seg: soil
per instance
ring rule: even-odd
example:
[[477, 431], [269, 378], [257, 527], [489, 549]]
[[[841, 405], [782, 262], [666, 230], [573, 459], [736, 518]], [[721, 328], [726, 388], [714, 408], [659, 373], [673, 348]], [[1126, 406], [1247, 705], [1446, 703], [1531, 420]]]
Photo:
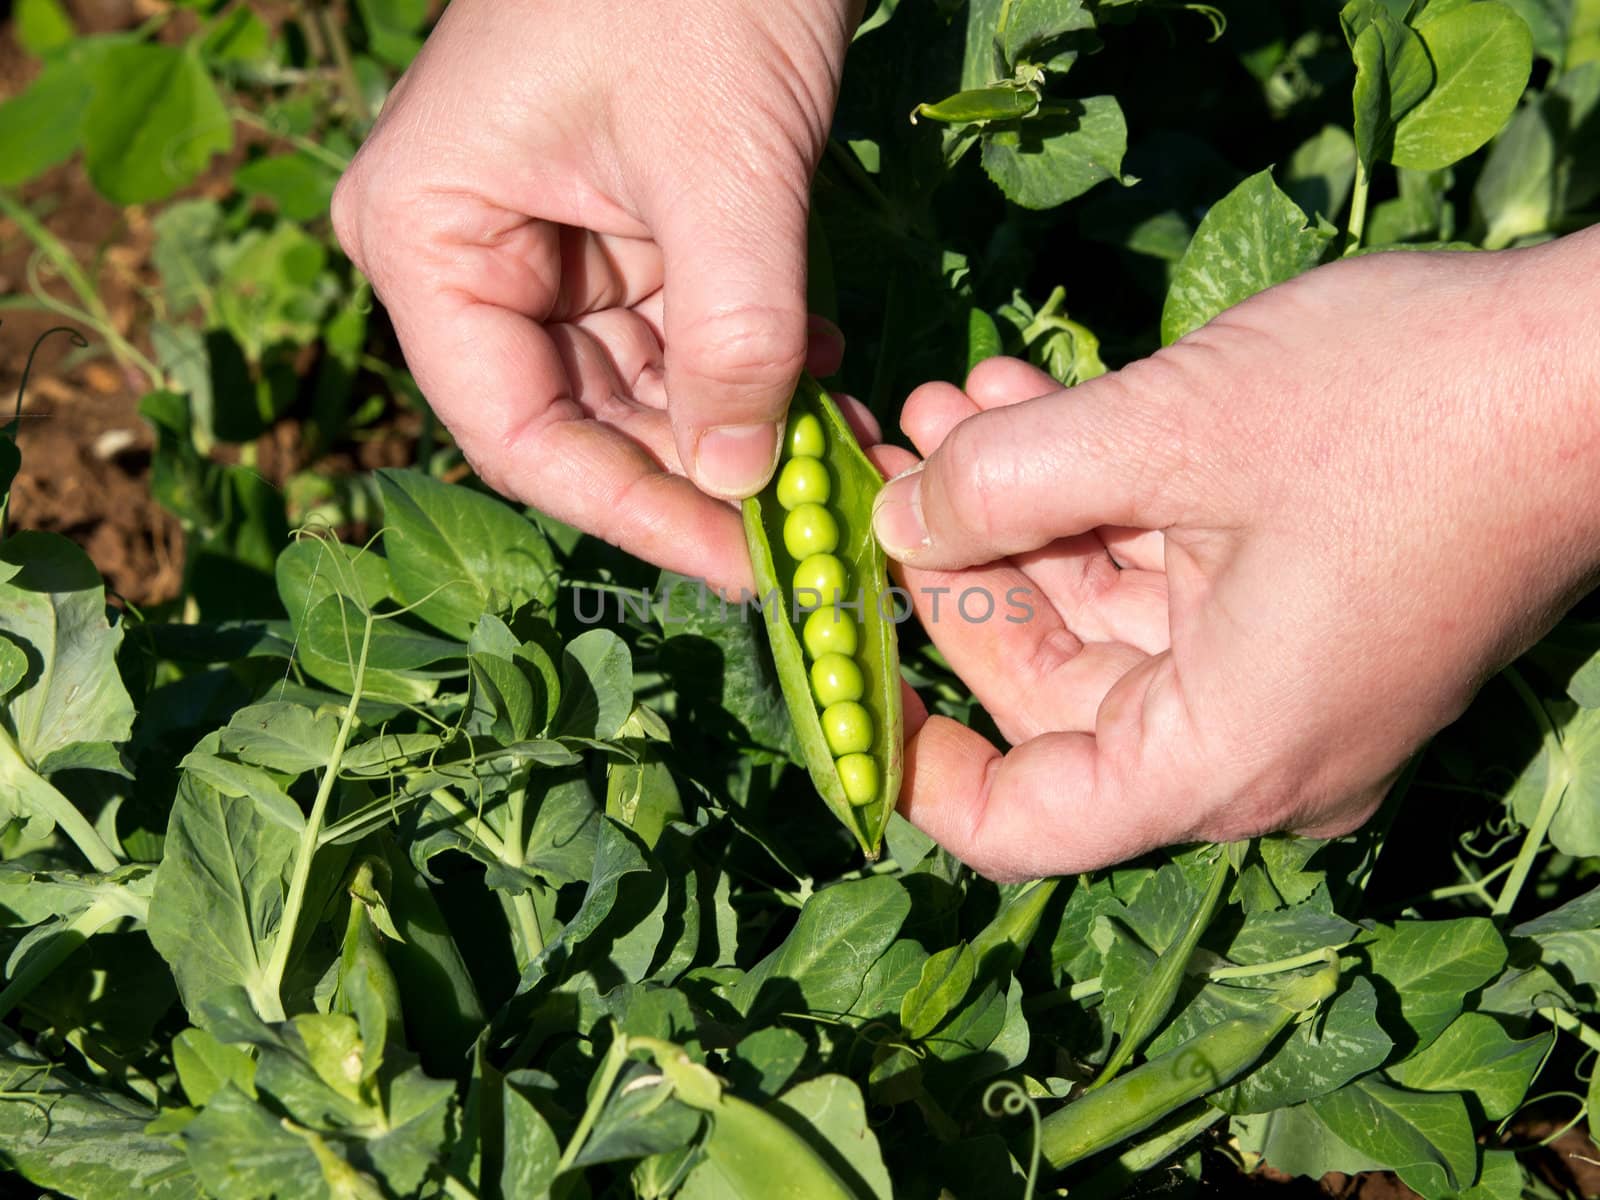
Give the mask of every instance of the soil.
[[[22, 400], [19, 440], [24, 464], [11, 492], [10, 525], [61, 533], [82, 544], [107, 579], [110, 592], [133, 604], [150, 605], [174, 597], [181, 584], [182, 534], [176, 521], [151, 499], [147, 481], [153, 437], [136, 412], [146, 381], [120, 367], [100, 349], [80, 350], [59, 333], [39, 346]], [[91, 271], [98, 291], [118, 332], [137, 341], [141, 287], [149, 282], [147, 258], [151, 235], [143, 211], [120, 209], [96, 195], [79, 169], [69, 163], [24, 190], [22, 199]], [[74, 323], [53, 312], [11, 308], [0, 315], [0, 401], [9, 420], [32, 346], [49, 328]], [[29, 262], [34, 249], [13, 223], [0, 218], [0, 298], [29, 294]], [[68, 5], [80, 27], [95, 32], [124, 28], [148, 13], [130, 0], [84, 0]], [[0, 100], [27, 85], [36, 69], [18, 47], [8, 23], [0, 29]], [[52, 295], [63, 295], [61, 288], [47, 285]]]

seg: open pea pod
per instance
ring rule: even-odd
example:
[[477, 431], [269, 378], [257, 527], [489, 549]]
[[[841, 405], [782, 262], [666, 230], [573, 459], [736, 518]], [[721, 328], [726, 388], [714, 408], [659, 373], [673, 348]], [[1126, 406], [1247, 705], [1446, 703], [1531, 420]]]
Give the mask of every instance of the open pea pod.
[[860, 635], [850, 656], [861, 671], [860, 705], [871, 719], [871, 745], [867, 753], [876, 765], [872, 799], [853, 804], [823, 726], [823, 713], [812, 687], [803, 629], [816, 595], [795, 596], [795, 572], [801, 561], [785, 542], [785, 524], [791, 514], [779, 498], [782, 470], [761, 493], [743, 502], [743, 521], [776, 669], [806, 764], [819, 794], [858, 840], [869, 859], [876, 859], [899, 793], [903, 766], [901, 681], [893, 596], [888, 595], [887, 561], [871, 530], [872, 503], [884, 480], [864, 454], [834, 402], [810, 376], [803, 376], [790, 405], [789, 426], [793, 432], [808, 414], [822, 427], [820, 458], [830, 481], [825, 506], [839, 529], [834, 553], [848, 571], [847, 606]]

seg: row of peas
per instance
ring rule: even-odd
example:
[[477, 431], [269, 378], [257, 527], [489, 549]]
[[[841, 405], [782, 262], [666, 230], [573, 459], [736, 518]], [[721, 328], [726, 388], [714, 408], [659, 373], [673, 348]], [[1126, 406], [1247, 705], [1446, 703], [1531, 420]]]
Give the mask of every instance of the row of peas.
[[855, 659], [861, 639], [855, 619], [840, 604], [850, 583], [844, 562], [834, 553], [841, 541], [838, 520], [826, 505], [831, 495], [831, 479], [824, 461], [826, 442], [823, 426], [816, 416], [806, 412], [791, 420], [786, 447], [786, 460], [778, 479], [776, 495], [786, 514], [783, 529], [784, 546], [797, 564], [793, 583], [795, 597], [813, 593], [820, 602], [804, 621], [801, 640], [811, 664], [809, 674], [814, 697], [821, 708], [821, 726], [848, 801], [856, 807], [872, 803], [880, 793], [877, 761], [870, 754], [874, 738], [873, 718], [861, 702], [865, 689], [864, 674]]

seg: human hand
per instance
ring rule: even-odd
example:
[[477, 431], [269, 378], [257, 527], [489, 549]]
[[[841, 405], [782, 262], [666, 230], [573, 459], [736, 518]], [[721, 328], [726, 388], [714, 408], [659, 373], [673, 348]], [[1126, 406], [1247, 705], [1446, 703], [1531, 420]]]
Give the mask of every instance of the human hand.
[[386, 305], [417, 383], [480, 475], [497, 489], [656, 563], [735, 589], [753, 586], [738, 515], [725, 500], [758, 491], [773, 470], [780, 422], [802, 365], [824, 375], [838, 367], [838, 331], [806, 317], [805, 258], [809, 183], [825, 140], [859, 0], [706, 0], [688, 6], [660, 0], [617, 6], [455, 0], [399, 85], [334, 197], [334, 223], [341, 242]]
[[[979, 734], [934, 716], [909, 740], [902, 812], [962, 859], [998, 879], [1071, 872], [1112, 864], [1167, 843], [1232, 840], [1285, 828], [1321, 837], [1351, 831], [1370, 816], [1411, 751], [1460, 713], [1487, 676], [1533, 642], [1591, 584], [1600, 561], [1600, 349], [1582, 327], [1593, 311], [1600, 237], [1581, 234], [1550, 246], [1498, 254], [1388, 254], [1338, 262], [1249, 300], [1155, 356], [1066, 392], [1014, 359], [982, 364], [962, 390], [927, 384], [908, 399], [902, 425], [928, 461], [882, 493], [874, 522], [934, 640], [1015, 748], [1003, 756]], [[1031, 590], [1034, 619], [968, 624], [954, 609], [955, 596], [969, 588]], [[940, 620], [931, 619], [930, 588], [949, 587]], [[912, 460], [880, 452], [880, 464], [903, 470]]]

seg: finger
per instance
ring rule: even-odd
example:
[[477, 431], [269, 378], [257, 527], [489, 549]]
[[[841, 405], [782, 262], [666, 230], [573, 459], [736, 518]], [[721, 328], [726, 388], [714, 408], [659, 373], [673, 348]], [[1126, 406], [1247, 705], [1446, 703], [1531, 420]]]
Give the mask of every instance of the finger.
[[881, 427], [877, 419], [865, 405], [854, 397], [843, 393], [829, 393], [859, 443], [864, 448], [880, 444], [882, 436]]
[[1122, 642], [1147, 654], [1158, 653], [1170, 647], [1170, 618], [1167, 582], [1164, 573], [1118, 568], [1108, 555], [1096, 531], [1058, 540], [1039, 550], [1014, 555], [1010, 560], [1060, 614], [1075, 636], [1087, 642]]
[[965, 391], [977, 407], [984, 410], [1006, 406], [1062, 390], [1062, 385], [1045, 371], [1021, 359], [998, 355], [977, 364], [968, 375]]
[[765, 484], [777, 463], [780, 425], [808, 352], [805, 261], [807, 196], [804, 187], [789, 188], [769, 175], [741, 183], [737, 172], [718, 172], [716, 190], [671, 197], [658, 223], [665, 267], [665, 353], [667, 393], [680, 454], [696, 482], [708, 493], [733, 499], [751, 495]]
[[901, 427], [921, 455], [926, 456], [934, 452], [953, 428], [981, 410], [964, 391], [947, 382], [935, 381], [920, 386], [912, 391], [903, 405], [900, 419]]
[[615, 365], [596, 340], [575, 326], [554, 326], [554, 335], [525, 317], [496, 306], [465, 299], [460, 292], [426, 286], [427, 280], [400, 280], [389, 310], [417, 382], [481, 476], [493, 487], [654, 563], [734, 589], [754, 587], [738, 513], [667, 470], [677, 454], [665, 414], [624, 403], [610, 385]]
[[1051, 731], [1092, 729], [1101, 702], [1118, 681], [1147, 657], [1140, 650], [1124, 644], [1085, 641], [1061, 619], [1060, 614], [1023, 572], [1008, 564], [950, 572], [930, 572], [901, 567], [895, 574], [909, 595], [913, 610], [952, 668], [995, 719], [1002, 734], [1014, 744]]
[[889, 484], [876, 500], [874, 527], [886, 550], [899, 560], [922, 567], [948, 568], [995, 560], [1106, 524], [1165, 529], [1187, 511], [1190, 480], [1186, 450], [1167, 402], [1136, 398], [1116, 376], [1105, 376], [1072, 389], [978, 414], [954, 427], [920, 470]]
[[812, 313], [807, 319], [807, 347], [806, 370], [816, 378], [825, 378], [836, 373], [842, 364], [845, 348], [844, 335], [835, 323], [823, 317]]
[[980, 734], [947, 718], [932, 715], [906, 746], [905, 775], [898, 809], [904, 817], [963, 862], [993, 880], [1012, 881], [1088, 871], [1131, 858], [1159, 844], [1149, 814], [1101, 809], [1095, 781], [1097, 763], [1094, 737], [1083, 733], [1058, 733], [1036, 738], [1003, 755]]
[[1105, 526], [1096, 531], [1111, 557], [1120, 567], [1159, 572], [1165, 572], [1165, 535], [1161, 531], [1112, 526]]

